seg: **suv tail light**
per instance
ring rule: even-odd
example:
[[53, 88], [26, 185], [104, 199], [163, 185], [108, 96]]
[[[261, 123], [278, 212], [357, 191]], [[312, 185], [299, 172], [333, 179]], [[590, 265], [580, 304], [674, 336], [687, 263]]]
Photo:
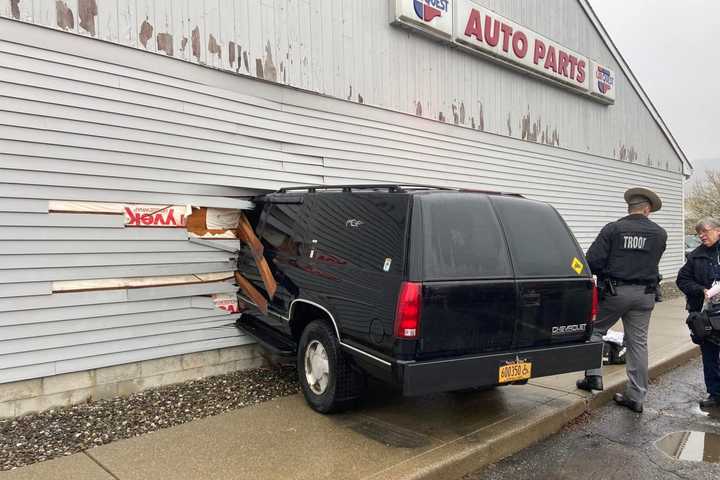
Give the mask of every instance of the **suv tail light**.
[[598, 291], [597, 287], [593, 281], [592, 294], [592, 304], [590, 314], [589, 322], [593, 324], [596, 320], [599, 309], [599, 304]]
[[422, 284], [414, 282], [402, 282], [398, 297], [395, 321], [395, 336], [400, 339], [416, 339], [419, 333], [422, 298]]

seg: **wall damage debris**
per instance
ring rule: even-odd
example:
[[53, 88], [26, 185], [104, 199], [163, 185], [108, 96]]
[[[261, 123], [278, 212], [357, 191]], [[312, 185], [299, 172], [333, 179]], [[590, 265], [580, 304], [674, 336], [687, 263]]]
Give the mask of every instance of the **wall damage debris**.
[[20, 0], [10, 0], [11, 8], [11, 14], [14, 19], [18, 20], [20, 19], [20, 15], [19, 4]]
[[111, 203], [72, 201], [50, 201], [48, 207], [49, 211], [55, 213], [77, 213], [100, 214], [123, 214], [125, 219], [125, 225], [129, 227], [169, 227], [184, 228], [186, 224], [186, 218], [189, 207], [181, 205], [155, 205]]
[[262, 313], [267, 314], [268, 310], [268, 302], [261, 292], [254, 287], [252, 283], [236, 271], [234, 275], [236, 283], [247, 297], [250, 300], [255, 304]]
[[478, 130], [483, 131], [485, 130], [484, 119], [484, 115], [483, 104], [479, 102], [480, 105], [479, 116]]
[[208, 228], [207, 217], [208, 208], [204, 207], [192, 207], [192, 213], [187, 218], [187, 225], [188, 234], [192, 236], [206, 238], [229, 238], [233, 239], [237, 237], [233, 229], [214, 229]]
[[439, 112], [438, 116], [438, 120], [445, 123], [446, 119], [444, 115], [443, 112]]
[[511, 119], [511, 115], [512, 114], [508, 113], [507, 118], [507, 124], [508, 136], [512, 136], [512, 130]]
[[263, 79], [264, 77], [263, 67], [263, 63], [261, 58], [256, 58], [256, 74], [257, 78]]
[[243, 53], [243, 62], [246, 72], [250, 73], [249, 66], [249, 55], [247, 50], [244, 50]]
[[183, 37], [181, 41], [181, 51], [183, 51], [184, 52], [188, 42], [188, 38], [187, 37]]
[[417, 101], [416, 104], [416, 110], [415, 112], [417, 116], [422, 116], [423, 113], [422, 104], [420, 101]]
[[149, 277], [116, 278], [104, 279], [78, 280], [58, 281], [52, 282], [52, 289], [53, 293], [59, 293], [77, 291], [104, 290], [111, 289], [146, 288], [153, 287], [205, 283], [226, 281], [234, 278], [234, 272], [228, 270], [227, 272], [207, 273], [188, 275], [180, 275]]
[[72, 11], [65, 2], [61, 0], [56, 0], [56, 22], [58, 27], [64, 30], [73, 30], [75, 25], [74, 20], [74, 16]]
[[157, 47], [158, 51], [164, 51], [167, 56], [174, 56], [174, 49], [173, 38], [172, 34], [168, 33], [159, 33], [156, 40], [157, 42]]
[[142, 23], [140, 27], [139, 34], [139, 40], [143, 47], [147, 49], [147, 42], [152, 38], [154, 29], [152, 25], [149, 23], [147, 17]]
[[78, 5], [78, 15], [80, 19], [79, 26], [94, 36], [96, 35], [96, 30], [95, 21], [98, 14], [98, 10], [96, 0], [79, 0]]
[[236, 293], [222, 293], [218, 294], [213, 294], [212, 297], [213, 302], [216, 307], [229, 313], [234, 314], [239, 313], [241, 310]]
[[209, 36], [208, 47], [208, 51], [212, 54], [217, 55], [218, 59], [222, 59], [222, 48], [215, 38], [214, 35], [210, 34]]
[[364, 99], [362, 95], [358, 93], [358, 101], [360, 104], [364, 104]]

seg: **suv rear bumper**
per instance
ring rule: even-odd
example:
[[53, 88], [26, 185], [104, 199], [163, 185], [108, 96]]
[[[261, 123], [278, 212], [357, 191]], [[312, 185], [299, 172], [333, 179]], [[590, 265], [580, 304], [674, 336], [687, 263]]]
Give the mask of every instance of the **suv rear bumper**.
[[518, 360], [532, 363], [532, 378], [585, 370], [600, 367], [602, 363], [602, 342], [585, 342], [587, 343], [556, 346], [502, 353], [485, 354], [426, 361], [398, 362], [393, 365], [395, 380], [401, 384], [405, 395], [419, 395], [436, 392], [450, 391], [482, 386], [497, 385], [499, 368], [504, 365]]

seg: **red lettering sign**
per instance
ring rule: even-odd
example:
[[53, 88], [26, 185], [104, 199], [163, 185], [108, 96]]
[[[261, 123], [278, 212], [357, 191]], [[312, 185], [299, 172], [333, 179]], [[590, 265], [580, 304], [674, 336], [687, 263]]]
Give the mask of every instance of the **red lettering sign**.
[[125, 206], [124, 211], [126, 219], [126, 225], [132, 227], [139, 226], [168, 227], [186, 227], [185, 213], [176, 213], [176, 210], [172, 207], [136, 206]]

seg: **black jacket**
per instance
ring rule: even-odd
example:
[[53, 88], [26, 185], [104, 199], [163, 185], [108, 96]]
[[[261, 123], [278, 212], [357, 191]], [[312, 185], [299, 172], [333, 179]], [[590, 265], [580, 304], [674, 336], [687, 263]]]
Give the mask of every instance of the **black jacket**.
[[680, 270], [677, 277], [676, 283], [678, 287], [687, 297], [687, 309], [692, 312], [701, 310], [704, 302], [704, 289], [709, 289], [712, 285], [713, 280], [708, 266], [709, 262], [716, 260], [716, 246], [708, 247], [701, 245], [688, 255], [685, 265]]
[[657, 284], [659, 277], [658, 264], [666, 248], [667, 234], [663, 228], [641, 214], [631, 214], [605, 226], [590, 247], [586, 255], [591, 271], [600, 278], [612, 278], [617, 280], [632, 281], [649, 284]]

